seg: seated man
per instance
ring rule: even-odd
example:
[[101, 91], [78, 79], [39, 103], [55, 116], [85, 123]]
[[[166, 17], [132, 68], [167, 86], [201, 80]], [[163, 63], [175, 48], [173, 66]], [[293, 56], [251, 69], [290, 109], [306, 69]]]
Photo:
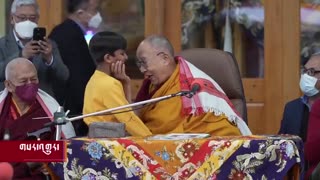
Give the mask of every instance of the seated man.
[[177, 97], [166, 100], [144, 107], [140, 113], [140, 117], [153, 134], [180, 133], [206, 133], [219, 136], [230, 135], [247, 135], [251, 134], [250, 130], [242, 119], [238, 115], [235, 111], [230, 101], [216, 82], [203, 72], [190, 63], [185, 60], [181, 57], [174, 57], [174, 53], [172, 45], [165, 37], [154, 35], [148, 37], [139, 44], [137, 51], [137, 56], [139, 60], [137, 64], [140, 70], [144, 75], [145, 79], [139, 92], [136, 100], [140, 101], [176, 93], [180, 91], [189, 91], [191, 88], [191, 84], [197, 81], [205, 81], [211, 88], [207, 88], [201, 87], [199, 92], [190, 99], [186, 97]]
[[314, 102], [319, 99], [320, 95], [319, 91], [320, 87], [320, 83], [318, 79], [320, 79], [320, 52], [312, 55], [303, 67], [300, 82], [300, 88], [304, 95], [287, 103], [284, 110], [283, 114], [283, 118], [281, 122], [281, 126], [278, 134], [289, 134], [296, 135], [301, 137], [303, 141], [305, 141], [307, 132], [309, 115], [310, 110]]
[[[126, 40], [121, 35], [111, 32], [99, 32], [93, 36], [89, 44], [89, 48], [93, 58], [96, 62], [97, 68], [87, 84], [85, 92], [83, 114], [86, 114], [112, 108], [125, 105], [131, 100], [131, 91], [130, 78], [125, 73], [125, 62], [128, 58], [125, 51], [126, 47]], [[111, 115], [97, 116], [84, 118], [84, 120], [88, 125], [94, 122], [120, 122], [125, 123], [127, 132], [133, 136], [144, 136], [151, 135], [150, 131], [136, 115], [132, 110], [124, 113], [119, 113]]]
[[[27, 59], [21, 58], [17, 58], [10, 61], [7, 65], [5, 71], [6, 80], [5, 81], [5, 89], [0, 94], [0, 138], [8, 140], [24, 140], [32, 138], [28, 135], [35, 133], [44, 128], [44, 125], [50, 121], [50, 119], [45, 117], [52, 117], [54, 112], [58, 109], [59, 105], [53, 98], [43, 91], [37, 88], [39, 82], [36, 69], [32, 62]], [[40, 167], [33, 163], [13, 163], [14, 171], [14, 179], [24, 178], [25, 179], [42, 179], [42, 173], [38, 170], [31, 169], [34, 167]], [[63, 138], [69, 138], [75, 136], [75, 132], [70, 122], [62, 126]], [[54, 126], [49, 131], [48, 129], [47, 135], [40, 134], [40, 139], [45, 138], [44, 140], [52, 139], [54, 132]], [[44, 117], [43, 119], [34, 119], [32, 118]]]

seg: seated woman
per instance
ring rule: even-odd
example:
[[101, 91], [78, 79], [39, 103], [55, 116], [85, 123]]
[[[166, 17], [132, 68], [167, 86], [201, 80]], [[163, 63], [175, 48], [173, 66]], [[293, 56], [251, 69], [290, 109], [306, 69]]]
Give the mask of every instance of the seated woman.
[[319, 133], [320, 125], [320, 100], [317, 100], [312, 106], [309, 118], [308, 130], [307, 135], [307, 139], [305, 143], [305, 158], [306, 160], [309, 164], [309, 168], [306, 174], [305, 179], [308, 179], [317, 165], [320, 163], [320, 131]]

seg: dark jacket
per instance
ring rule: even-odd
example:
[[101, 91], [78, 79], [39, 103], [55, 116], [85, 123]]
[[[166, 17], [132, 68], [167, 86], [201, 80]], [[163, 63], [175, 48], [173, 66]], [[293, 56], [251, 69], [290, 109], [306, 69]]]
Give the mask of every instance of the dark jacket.
[[[63, 61], [69, 69], [70, 73], [70, 76], [66, 84], [56, 91], [59, 92], [59, 96], [58, 101], [63, 102], [66, 110], [70, 110], [70, 115], [78, 115], [82, 114], [84, 94], [86, 85], [94, 71], [96, 67], [94, 62], [90, 54], [87, 43], [85, 39], [85, 34], [77, 23], [70, 19], [66, 19], [64, 22], [54, 28], [49, 36], [52, 39], [57, 43]], [[87, 135], [87, 128], [82, 121], [73, 123], [78, 136]]]
[[[46, 92], [51, 95], [56, 95], [53, 93], [54, 85], [52, 82], [57, 82], [62, 83], [66, 81], [69, 77], [69, 73], [68, 69], [64, 63], [62, 62], [61, 57], [55, 42], [51, 41], [53, 49], [52, 51], [53, 57], [53, 64], [49, 66], [45, 64], [43, 59], [41, 55], [36, 56], [31, 60], [35, 66], [37, 70], [39, 81], [40, 88]], [[12, 60], [16, 58], [21, 56], [22, 49], [18, 46], [12, 29], [8, 34], [0, 39], [0, 91], [4, 90], [5, 71], [6, 65]]]
[[279, 132], [279, 134], [290, 134], [299, 136], [304, 140], [305, 140], [308, 121], [309, 111], [308, 107], [302, 102], [301, 98], [297, 98], [289, 102], [285, 105], [285, 108], [283, 114], [283, 118], [281, 122], [281, 126]]

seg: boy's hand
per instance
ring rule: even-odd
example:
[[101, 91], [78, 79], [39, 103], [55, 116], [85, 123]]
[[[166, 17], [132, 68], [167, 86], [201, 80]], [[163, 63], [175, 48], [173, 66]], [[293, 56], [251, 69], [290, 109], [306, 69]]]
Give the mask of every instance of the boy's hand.
[[123, 62], [119, 61], [116, 62], [111, 64], [111, 75], [115, 78], [122, 82], [123, 83], [130, 83], [130, 77], [126, 75], [125, 68], [125, 64]]

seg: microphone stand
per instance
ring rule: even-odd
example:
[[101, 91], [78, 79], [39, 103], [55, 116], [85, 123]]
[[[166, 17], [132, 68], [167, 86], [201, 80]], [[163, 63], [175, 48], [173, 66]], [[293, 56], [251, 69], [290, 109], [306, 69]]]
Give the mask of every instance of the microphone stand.
[[54, 121], [49, 123], [45, 124], [46, 127], [50, 126], [55, 125], [56, 130], [55, 135], [55, 140], [57, 141], [61, 139], [62, 127], [62, 125], [66, 124], [68, 122], [67, 119], [65, 111], [64, 113], [64, 108], [61, 106], [59, 106], [57, 111], [54, 114]]
[[143, 105], [151, 103], [153, 103], [165, 100], [173, 97], [180, 96], [185, 96], [189, 98], [191, 98], [194, 94], [193, 92], [189, 91], [182, 91], [180, 92], [160, 97], [147, 100], [130, 104], [117, 107], [100, 111], [87, 114], [74, 117], [70, 118], [66, 117], [66, 115], [63, 109], [64, 108], [60, 106], [57, 111], [57, 112], [54, 113], [54, 121], [47, 124], [44, 126], [48, 126], [55, 125], [56, 127], [56, 131], [55, 140], [60, 140], [61, 136], [62, 129], [62, 125], [68, 123], [66, 122], [70, 122], [88, 117], [102, 115], [107, 115], [107, 114], [115, 111], [124, 109]]

